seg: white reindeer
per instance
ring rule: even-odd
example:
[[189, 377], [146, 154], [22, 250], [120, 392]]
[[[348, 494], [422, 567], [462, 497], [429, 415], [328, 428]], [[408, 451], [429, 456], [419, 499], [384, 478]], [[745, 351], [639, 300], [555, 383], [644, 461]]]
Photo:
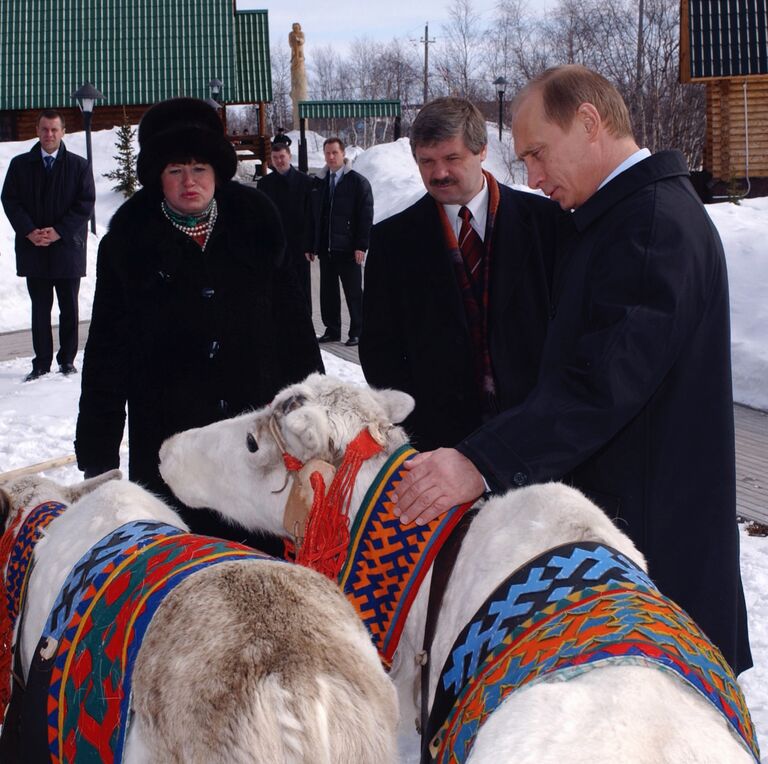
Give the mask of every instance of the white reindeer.
[[[242, 764], [257, 762], [308, 764], [345, 764], [394, 762], [396, 753], [397, 698], [365, 631], [351, 606], [324, 576], [286, 562], [237, 559], [208, 567], [186, 578], [159, 604], [138, 651], [132, 678], [131, 715], [122, 761], [129, 763]], [[69, 506], [49, 525], [36, 545], [21, 623], [21, 661], [27, 674], [56, 596], [73, 567], [96, 543], [116, 529], [138, 521], [156, 521], [187, 531], [177, 513], [139, 486], [119, 479], [118, 471], [66, 488], [41, 477], [25, 477], [0, 487], [0, 527], [15, 529], [42, 502], [57, 501]]]
[[[396, 426], [413, 408], [411, 397], [395, 391], [375, 391], [314, 374], [301, 383], [285, 388], [266, 409], [174, 436], [161, 448], [161, 471], [165, 480], [187, 505], [214, 507], [224, 516], [250, 529], [261, 529], [288, 536], [284, 515], [289, 477], [284, 452], [302, 464], [318, 458], [339, 467], [351, 441], [366, 428], [384, 449], [361, 465], [351, 498], [350, 518], [353, 522], [370, 486], [389, 457], [407, 441], [403, 430]], [[482, 724], [469, 757], [472, 764], [562, 764], [566, 762], [653, 764], [745, 764], [755, 760], [711, 703], [671, 673], [644, 665], [608, 663], [565, 681], [538, 681], [513, 692]], [[578, 541], [605, 543], [645, 568], [645, 560], [630, 540], [615, 527], [606, 515], [577, 491], [557, 483], [520, 489], [484, 502], [463, 540], [444, 598], [430, 657], [430, 707], [441, 670], [456, 638], [484, 600], [502, 581], [532, 558], [557, 545]], [[415, 699], [427, 606], [428, 575], [412, 606], [394, 660], [391, 674], [398, 688], [403, 722], [410, 726], [418, 711]]]

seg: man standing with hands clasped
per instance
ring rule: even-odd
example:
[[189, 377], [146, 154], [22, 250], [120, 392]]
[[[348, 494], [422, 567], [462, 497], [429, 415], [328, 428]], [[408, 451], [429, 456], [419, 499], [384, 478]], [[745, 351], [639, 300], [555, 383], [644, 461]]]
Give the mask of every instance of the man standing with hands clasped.
[[344, 291], [350, 318], [349, 335], [345, 344], [350, 347], [358, 345], [362, 324], [362, 266], [368, 246], [374, 206], [372, 191], [368, 180], [346, 164], [344, 143], [336, 136], [325, 140], [323, 145], [326, 168], [319, 174], [320, 182], [311, 195], [312, 227], [312, 240], [305, 255], [310, 261], [318, 254], [320, 262], [320, 292], [321, 316], [326, 332], [317, 340], [322, 343], [341, 340], [341, 307], [339, 289], [339, 279]]
[[9, 166], [2, 192], [2, 205], [16, 233], [17, 276], [26, 277], [32, 306], [33, 367], [25, 381], [31, 381], [49, 372], [53, 358], [51, 315], [54, 291], [59, 305], [59, 331], [60, 347], [56, 357], [62, 375], [76, 372], [74, 361], [78, 348], [78, 296], [81, 277], [86, 273], [87, 224], [95, 203], [95, 190], [91, 168], [85, 158], [68, 152], [62, 140], [65, 133], [64, 120], [58, 112], [48, 109], [38, 116], [37, 133], [39, 140], [29, 152], [14, 157]]
[[513, 130], [516, 154], [526, 163], [529, 183], [570, 211], [571, 239], [553, 283], [549, 325], [536, 386], [521, 405], [501, 412], [451, 449], [441, 449], [414, 457], [411, 470], [398, 488], [396, 500], [402, 521], [426, 522], [456, 504], [479, 497], [484, 480], [495, 493], [531, 483], [561, 479], [581, 489], [610, 515], [646, 556], [650, 574], [663, 592], [683, 607], [718, 647], [737, 674], [752, 666], [739, 564], [739, 542], [735, 511], [735, 465], [728, 292], [725, 258], [719, 236], [690, 183], [685, 159], [676, 151], [648, 152], [635, 144], [626, 106], [615, 88], [602, 76], [581, 66], [569, 65], [547, 70], [527, 85], [513, 102]]

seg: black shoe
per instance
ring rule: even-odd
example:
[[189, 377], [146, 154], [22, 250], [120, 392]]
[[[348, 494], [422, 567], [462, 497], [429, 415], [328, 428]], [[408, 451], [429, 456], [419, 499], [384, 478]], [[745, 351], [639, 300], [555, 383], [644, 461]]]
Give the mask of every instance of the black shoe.
[[317, 338], [318, 343], [323, 343], [340, 341], [340, 335], [336, 335], [329, 333], [327, 330], [323, 335]]
[[359, 343], [359, 338], [356, 336], [349, 336], [348, 340], [344, 344], [349, 347], [357, 346]]
[[59, 366], [59, 372], [64, 375], [69, 375], [77, 373], [77, 368], [71, 363], [66, 363]]
[[49, 373], [49, 370], [38, 369], [34, 369], [26, 376], [24, 381], [27, 382], [35, 380]]

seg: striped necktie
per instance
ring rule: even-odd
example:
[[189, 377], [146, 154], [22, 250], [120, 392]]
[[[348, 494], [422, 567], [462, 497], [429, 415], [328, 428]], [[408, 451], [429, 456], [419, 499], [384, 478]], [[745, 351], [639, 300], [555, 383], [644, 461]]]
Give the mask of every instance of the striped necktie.
[[336, 182], [336, 172], [331, 172], [329, 182], [329, 194], [330, 198], [333, 198]]
[[43, 158], [46, 172], [51, 172], [55, 159], [55, 157], [49, 155], [44, 157]]
[[484, 245], [482, 240], [471, 224], [472, 213], [466, 206], [462, 206], [459, 211], [459, 216], [462, 221], [458, 239], [459, 246], [472, 286], [476, 289], [482, 273], [479, 267], [484, 254]]

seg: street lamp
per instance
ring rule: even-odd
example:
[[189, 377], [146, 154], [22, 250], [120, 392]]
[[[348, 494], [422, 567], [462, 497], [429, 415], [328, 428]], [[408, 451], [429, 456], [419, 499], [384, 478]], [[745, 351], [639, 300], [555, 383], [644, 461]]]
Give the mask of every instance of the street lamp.
[[499, 106], [498, 130], [499, 136], [499, 141], [502, 141], [503, 111], [503, 100], [506, 87], [508, 83], [506, 79], [501, 76], [494, 80], [492, 85], [496, 86], [498, 98]]
[[211, 99], [219, 103], [219, 95], [223, 86], [223, 82], [216, 78], [214, 78], [209, 81], [209, 85], [211, 97]]
[[[79, 106], [83, 114], [83, 118], [86, 135], [86, 150], [88, 165], [92, 167], [91, 128], [91, 119], [96, 100], [103, 99], [104, 95], [89, 82], [87, 82], [82, 85], [73, 93], [71, 97], [77, 100]], [[95, 209], [95, 204], [91, 214], [91, 233], [96, 234]]]

